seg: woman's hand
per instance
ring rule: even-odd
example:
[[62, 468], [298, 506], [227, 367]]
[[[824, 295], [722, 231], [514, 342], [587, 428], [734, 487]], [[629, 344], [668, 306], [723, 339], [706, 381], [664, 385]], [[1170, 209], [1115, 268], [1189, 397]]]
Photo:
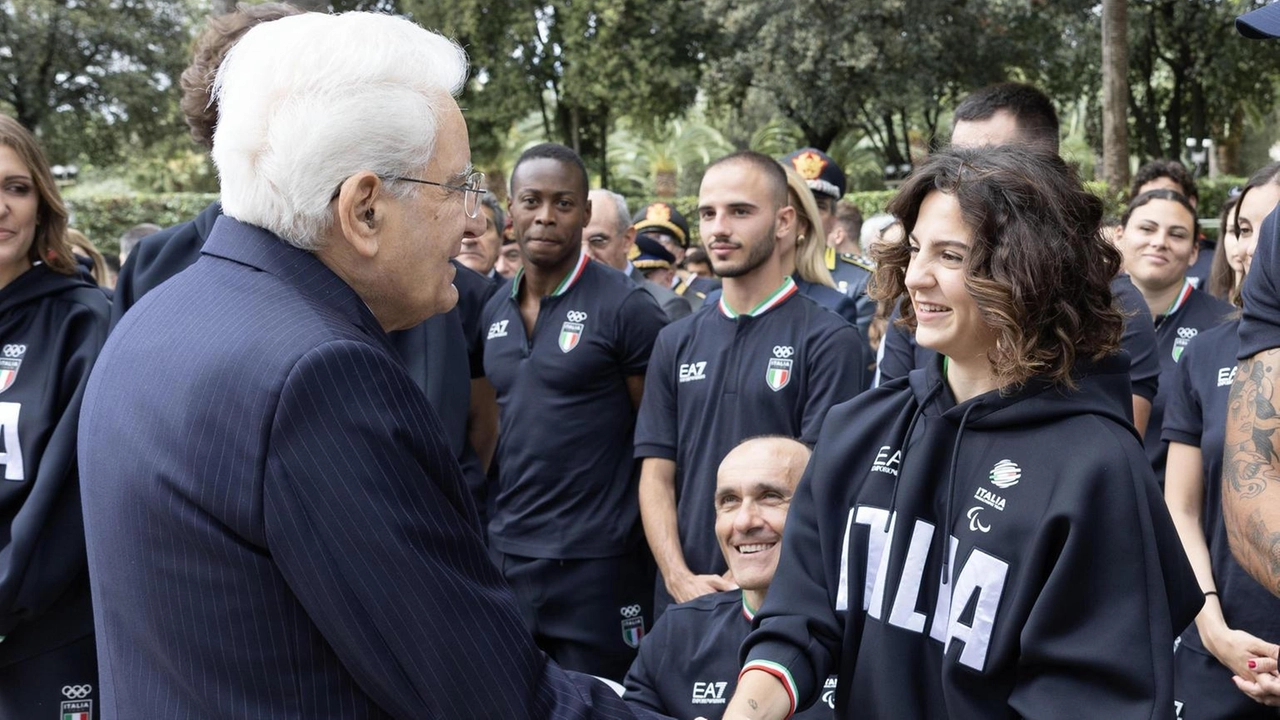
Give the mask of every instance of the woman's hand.
[[1239, 690], [1260, 704], [1272, 707], [1280, 707], [1280, 675], [1277, 675], [1277, 664], [1276, 657], [1273, 653], [1272, 656], [1251, 658], [1254, 664], [1253, 670], [1256, 680], [1251, 681], [1235, 675], [1233, 680]]
[[[1271, 658], [1272, 667], [1280, 646], [1265, 641], [1244, 631], [1232, 629], [1224, 626], [1221, 630], [1207, 635], [1202, 638], [1206, 647], [1218, 661], [1231, 670], [1236, 676], [1254, 684], [1258, 683], [1258, 675], [1266, 674], [1256, 667], [1258, 658]], [[1275, 683], [1280, 687], [1280, 678], [1274, 678]], [[1250, 667], [1250, 662], [1254, 663], [1254, 667]]]

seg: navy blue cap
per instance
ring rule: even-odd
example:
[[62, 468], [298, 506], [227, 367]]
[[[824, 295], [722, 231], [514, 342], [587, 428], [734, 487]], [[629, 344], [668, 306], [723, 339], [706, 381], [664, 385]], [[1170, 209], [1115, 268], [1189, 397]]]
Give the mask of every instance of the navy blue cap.
[[837, 163], [825, 153], [815, 148], [803, 148], [782, 158], [783, 165], [791, 165], [814, 193], [820, 193], [838, 200], [844, 196], [847, 186], [846, 175]]
[[1280, 37], [1280, 2], [1271, 4], [1237, 17], [1235, 23], [1237, 31], [1246, 38], [1253, 39], [1267, 39]]
[[673, 267], [675, 263], [675, 256], [663, 246], [659, 240], [649, 234], [645, 233], [637, 236], [635, 244], [639, 251], [638, 255], [632, 260], [632, 264], [639, 269], [664, 269]]
[[681, 247], [686, 249], [689, 245], [689, 226], [682, 214], [678, 212], [674, 206], [665, 202], [654, 202], [641, 209], [633, 218], [633, 227], [639, 232], [656, 230], [672, 236]]

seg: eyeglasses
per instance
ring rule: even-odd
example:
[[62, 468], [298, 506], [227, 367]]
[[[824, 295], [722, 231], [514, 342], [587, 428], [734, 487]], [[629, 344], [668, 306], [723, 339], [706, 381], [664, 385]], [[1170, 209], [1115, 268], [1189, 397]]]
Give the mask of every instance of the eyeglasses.
[[392, 177], [388, 179], [434, 186], [464, 193], [464, 209], [468, 217], [475, 219], [478, 215], [482, 197], [486, 191], [483, 188], [485, 176], [483, 172], [476, 171], [469, 174], [464, 185], [456, 185], [405, 177]]

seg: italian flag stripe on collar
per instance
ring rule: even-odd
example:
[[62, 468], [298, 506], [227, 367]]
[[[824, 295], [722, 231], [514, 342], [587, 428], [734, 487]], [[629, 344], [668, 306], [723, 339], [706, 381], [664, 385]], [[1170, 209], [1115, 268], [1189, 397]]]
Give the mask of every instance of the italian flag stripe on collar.
[[1164, 316], [1167, 317], [1175, 313], [1181, 308], [1192, 293], [1194, 286], [1188, 279], [1184, 279], [1184, 284], [1182, 289], [1177, 297], [1165, 313]]
[[[575, 266], [565, 277], [550, 295], [551, 297], [560, 296], [569, 290], [580, 278], [590, 260], [589, 256], [585, 252], [580, 254], [579, 260]], [[523, 276], [523, 266], [518, 272], [512, 283], [512, 287], [511, 298], [517, 298], [521, 280]]]
[[749, 621], [753, 621], [756, 613], [756, 610], [751, 607], [746, 598], [744, 590], [742, 593], [742, 612], [744, 617]]
[[752, 670], [758, 670], [768, 673], [778, 679], [784, 687], [790, 702], [790, 709], [787, 715], [788, 719], [795, 713], [797, 706], [797, 690], [794, 679], [786, 667], [778, 663], [766, 660], [752, 660], [745, 665], [739, 675], [739, 683], [744, 674]]
[[[750, 316], [758, 316], [766, 313], [798, 292], [798, 288], [791, 277], [787, 275], [778, 290], [751, 310], [743, 314]], [[723, 291], [719, 301], [720, 311], [727, 317], [731, 319], [737, 318], [739, 314], [730, 308], [725, 301]]]

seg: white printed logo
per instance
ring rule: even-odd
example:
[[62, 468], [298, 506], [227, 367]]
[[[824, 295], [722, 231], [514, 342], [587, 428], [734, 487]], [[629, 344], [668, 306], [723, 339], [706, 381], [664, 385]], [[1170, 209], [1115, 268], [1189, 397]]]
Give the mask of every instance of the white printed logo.
[[824, 683], [824, 688], [820, 701], [826, 704], [830, 709], [835, 710], [835, 700], [837, 685], [837, 676], [829, 676]]
[[871, 468], [871, 472], [878, 472], [897, 476], [901, 458], [901, 450], [892, 450], [891, 446], [886, 445], [880, 448]]
[[0, 352], [0, 393], [10, 388], [15, 382], [27, 348], [26, 344], [5, 344]]
[[1180, 361], [1180, 357], [1190, 340], [1194, 338], [1198, 333], [1198, 329], [1190, 327], [1179, 327], [1176, 332], [1178, 337], [1174, 341], [1174, 345], [1172, 349], [1172, 356], [1176, 363]]
[[972, 531], [986, 533], [990, 532], [991, 526], [982, 522], [979, 516], [983, 508], [979, 506], [974, 506], [968, 510], [967, 515], [970, 521], [969, 528]]
[[993, 485], [1002, 489], [1006, 489], [1017, 484], [1021, 476], [1021, 468], [1014, 462], [1008, 459], [1004, 459], [995, 464], [989, 475], [989, 479]]
[[508, 336], [507, 328], [509, 321], [507, 320], [502, 320], [492, 323], [488, 331], [487, 339], [494, 339]]
[[563, 353], [568, 353], [578, 346], [584, 330], [583, 322], [587, 319], [587, 313], [579, 311], [569, 311], [566, 316], [567, 320], [562, 326], [558, 342], [559, 346]]
[[726, 704], [725, 692], [727, 688], [728, 683], [724, 681], [716, 682], [694, 682], [691, 704], [700, 705], [710, 704], [721, 705]]
[[789, 358], [793, 356], [794, 352], [794, 348], [791, 346], [774, 346], [773, 351], [774, 356], [778, 358]]
[[92, 686], [88, 684], [82, 685], [71, 685], [62, 687], [62, 693], [66, 698], [76, 700], [88, 697], [92, 692]]
[[1220, 368], [1217, 373], [1217, 387], [1231, 386], [1235, 379], [1238, 367], [1228, 367]]
[[699, 361], [690, 363], [681, 363], [679, 370], [679, 382], [684, 383], [706, 379], [705, 370], [706, 372], [707, 361]]

